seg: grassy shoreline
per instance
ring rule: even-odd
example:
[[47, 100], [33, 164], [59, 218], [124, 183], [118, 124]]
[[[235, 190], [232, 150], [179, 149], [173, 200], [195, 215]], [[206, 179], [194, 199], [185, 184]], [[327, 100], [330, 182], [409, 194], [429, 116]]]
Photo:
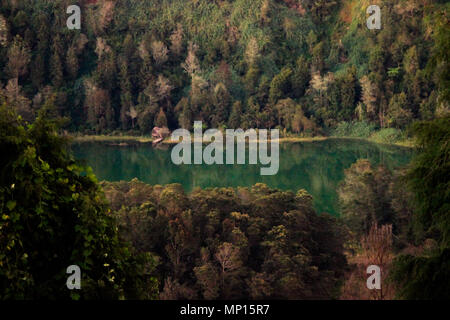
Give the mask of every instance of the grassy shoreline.
[[[388, 143], [371, 138], [345, 137], [330, 136], [328, 137], [324, 136], [312, 137], [303, 137], [293, 136], [291, 137], [283, 137], [279, 139], [280, 143], [288, 143], [313, 142], [331, 140], [360, 140], [374, 143], [382, 145], [389, 145], [410, 148], [414, 146], [413, 140], [404, 140]], [[121, 136], [103, 135], [69, 135], [73, 142], [83, 143], [84, 142], [108, 142], [120, 144], [133, 143], [152, 143], [153, 139], [148, 136], [139, 136], [125, 135]], [[173, 141], [169, 139], [165, 139], [162, 144], [175, 144], [179, 142]]]

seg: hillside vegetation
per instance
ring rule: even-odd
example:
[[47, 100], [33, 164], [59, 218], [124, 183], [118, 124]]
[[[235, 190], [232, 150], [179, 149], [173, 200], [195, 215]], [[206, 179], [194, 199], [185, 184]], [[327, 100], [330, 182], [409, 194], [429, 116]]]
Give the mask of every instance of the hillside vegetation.
[[[438, 91], [448, 86], [448, 59], [435, 59], [439, 55], [449, 55], [439, 44], [448, 44], [448, 5], [442, 1], [420, 0], [403, 1], [323, 0], [238, 0], [234, 1], [176, 0], [121, 0], [75, 1], [81, 6], [82, 18], [81, 30], [69, 30], [66, 26], [66, 9], [74, 1], [23, 0], [19, 1], [2, 0], [0, 10], [0, 98], [13, 105], [26, 120], [32, 120], [48, 99], [56, 105], [58, 115], [69, 118], [65, 129], [88, 134], [109, 134], [115, 131], [129, 131], [133, 134], [148, 134], [154, 125], [191, 128], [194, 120], [202, 120], [207, 128], [280, 128], [286, 132], [311, 136], [327, 134], [358, 136], [370, 135], [377, 129], [391, 129], [376, 139], [383, 141], [402, 138], [400, 131], [416, 119], [429, 120], [448, 112], [448, 103]], [[382, 30], [368, 30], [366, 26], [366, 8], [371, 4], [378, 4], [382, 11]], [[352, 128], [344, 132], [333, 128]]]

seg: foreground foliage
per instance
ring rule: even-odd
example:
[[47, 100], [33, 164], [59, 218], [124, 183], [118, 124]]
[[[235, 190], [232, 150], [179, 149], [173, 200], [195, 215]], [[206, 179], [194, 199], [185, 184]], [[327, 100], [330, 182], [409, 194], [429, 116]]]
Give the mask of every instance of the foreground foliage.
[[[339, 189], [339, 195], [342, 221], [349, 227], [352, 235], [347, 245], [351, 250], [349, 261], [352, 271], [346, 277], [342, 298], [349, 299], [369, 298], [374, 295], [365, 288], [364, 281], [367, 266], [374, 264], [382, 267], [383, 283], [383, 292], [374, 298], [435, 299], [448, 299], [450, 291], [449, 285], [450, 253], [449, 245], [450, 219], [449, 179], [450, 175], [450, 117], [446, 116], [435, 120], [417, 123], [412, 126], [412, 133], [416, 140], [417, 154], [407, 169], [399, 170], [393, 174], [382, 166], [374, 168], [368, 160], [360, 159], [345, 172], [345, 178]], [[383, 258], [383, 263], [378, 261]]]
[[[6, 106], [0, 106], [0, 169], [0, 299], [106, 299], [154, 297], [155, 280], [151, 275], [155, 262], [149, 254], [136, 255], [118, 236], [116, 223], [105, 202], [94, 175], [88, 168], [78, 165], [69, 154], [66, 140], [58, 135], [56, 122], [46, 120], [50, 115], [43, 111], [33, 124], [27, 124]], [[82, 290], [69, 291], [66, 286], [66, 268], [71, 265], [77, 265], [81, 268]]]
[[417, 243], [423, 243], [425, 239], [432, 243], [419, 256], [406, 255], [400, 256], [396, 262], [395, 279], [403, 285], [401, 296], [410, 299], [450, 299], [449, 285], [450, 271], [450, 166], [450, 116], [436, 120], [415, 124], [412, 129], [417, 140], [419, 154], [412, 163], [409, 173], [409, 184], [416, 197], [415, 203], [417, 208], [414, 223], [415, 234]]

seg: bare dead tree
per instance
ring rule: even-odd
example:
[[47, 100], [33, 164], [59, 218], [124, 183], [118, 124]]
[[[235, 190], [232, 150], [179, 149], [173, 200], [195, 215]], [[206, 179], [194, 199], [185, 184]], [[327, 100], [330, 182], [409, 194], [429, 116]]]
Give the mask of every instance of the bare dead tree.
[[241, 266], [241, 262], [239, 258], [239, 249], [235, 247], [230, 243], [224, 242], [219, 248], [215, 256], [219, 263], [221, 267], [222, 283], [222, 288], [224, 287], [225, 277], [227, 273], [233, 271], [237, 269]]
[[392, 225], [382, 225], [380, 228], [375, 222], [370, 229], [368, 234], [362, 239], [362, 247], [366, 256], [368, 265], [376, 265], [380, 267], [381, 271], [382, 286], [380, 290], [374, 290], [373, 295], [374, 299], [380, 300], [384, 299], [389, 288], [385, 280], [387, 279], [389, 266], [393, 258], [392, 249], [393, 240]]

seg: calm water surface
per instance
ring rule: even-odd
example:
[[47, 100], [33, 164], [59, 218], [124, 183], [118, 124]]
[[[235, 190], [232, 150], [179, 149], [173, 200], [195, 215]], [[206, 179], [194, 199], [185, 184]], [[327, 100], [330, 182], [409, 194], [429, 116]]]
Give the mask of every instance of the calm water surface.
[[76, 158], [82, 160], [92, 167], [99, 180], [115, 181], [137, 179], [150, 184], [160, 184], [181, 183], [187, 192], [196, 187], [227, 187], [250, 186], [260, 182], [279, 189], [296, 191], [303, 188], [313, 195], [315, 206], [318, 212], [327, 212], [333, 214], [338, 214], [337, 200], [337, 187], [344, 177], [344, 170], [348, 168], [358, 159], [364, 158], [370, 160], [375, 165], [382, 164], [391, 169], [407, 165], [411, 159], [412, 153], [411, 149], [375, 144], [357, 140], [328, 140], [319, 142], [295, 143], [280, 144], [280, 168], [278, 174], [274, 176], [260, 176], [260, 165], [174, 165], [171, 160], [171, 147], [154, 148], [149, 144], [132, 143], [125, 146], [109, 143], [90, 142], [73, 144], [72, 148]]

